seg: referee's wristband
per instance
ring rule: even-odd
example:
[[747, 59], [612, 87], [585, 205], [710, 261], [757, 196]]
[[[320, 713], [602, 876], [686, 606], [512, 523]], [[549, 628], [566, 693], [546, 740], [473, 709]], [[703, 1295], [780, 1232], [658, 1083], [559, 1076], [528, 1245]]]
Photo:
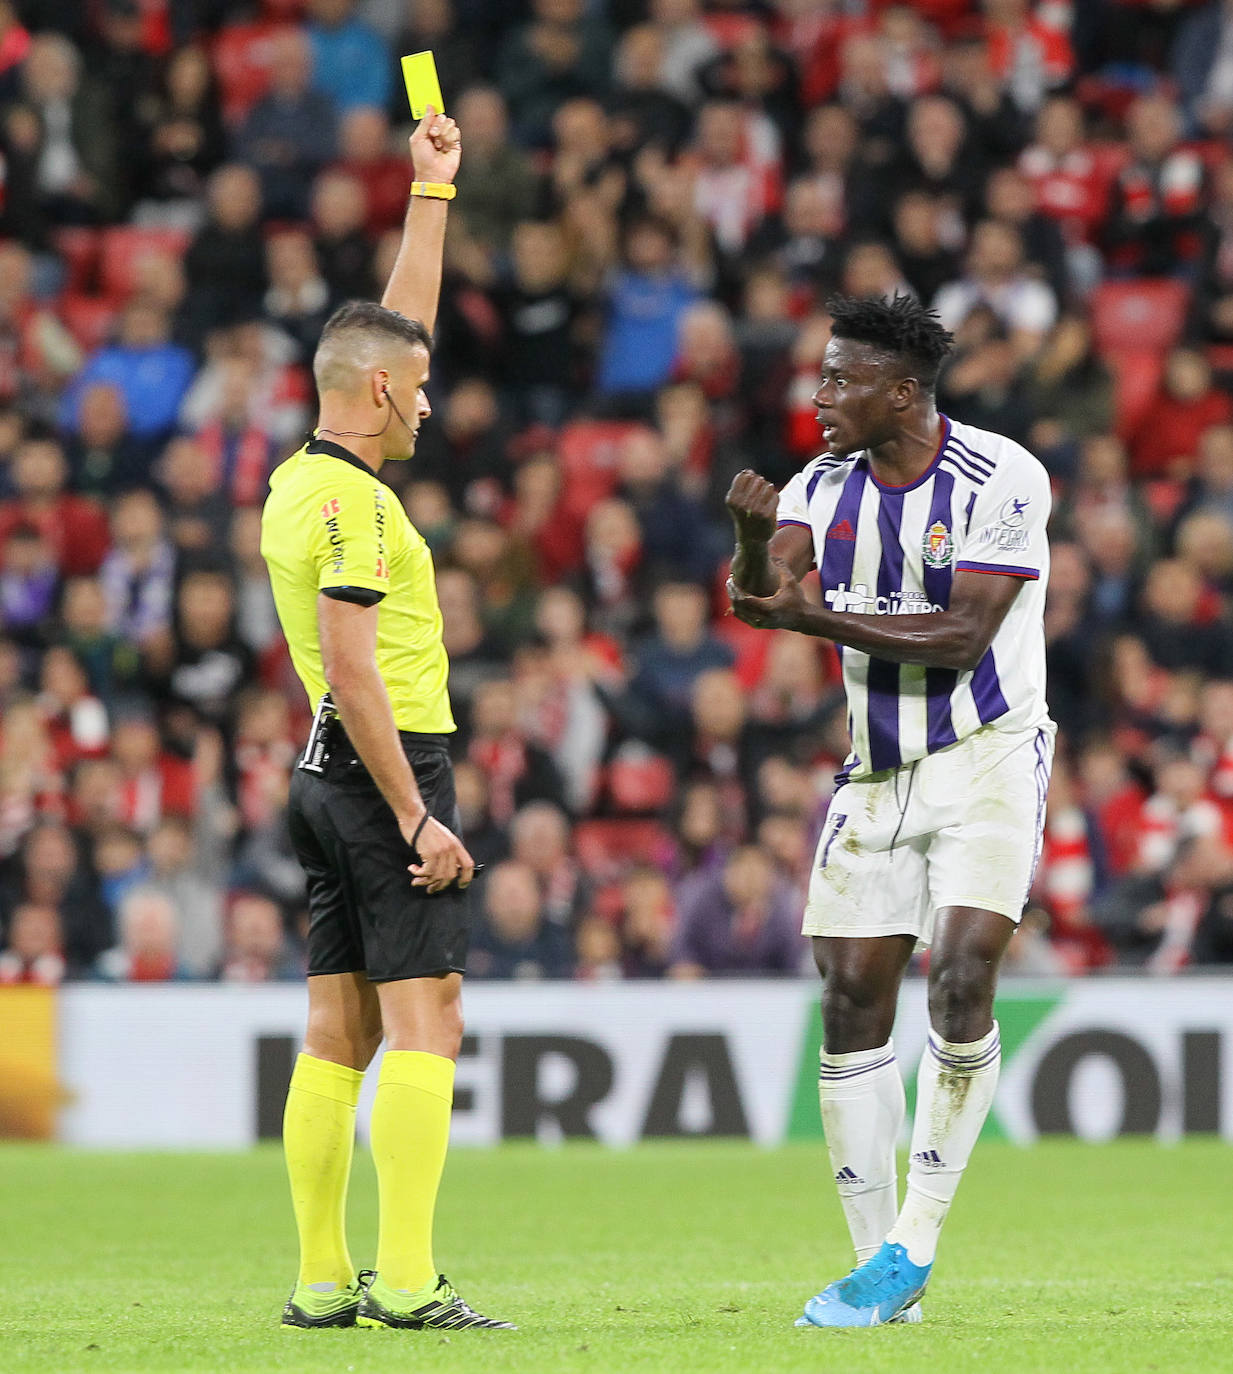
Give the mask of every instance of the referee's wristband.
[[410, 192], [411, 197], [431, 198], [448, 201], [454, 199], [457, 193], [456, 186], [449, 183], [443, 183], [420, 181], [412, 181]]
[[430, 818], [430, 814], [426, 809], [424, 815], [416, 828], [410, 842], [410, 847], [418, 853], [418, 840], [425, 826]]

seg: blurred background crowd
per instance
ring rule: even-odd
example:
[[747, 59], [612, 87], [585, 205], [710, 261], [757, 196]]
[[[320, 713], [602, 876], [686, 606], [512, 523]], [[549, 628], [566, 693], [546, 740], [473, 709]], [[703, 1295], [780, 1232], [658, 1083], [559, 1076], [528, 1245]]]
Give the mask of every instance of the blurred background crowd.
[[810, 398], [827, 336], [826, 295], [910, 292], [936, 308], [959, 342], [940, 389], [946, 413], [1024, 441], [1045, 463], [1056, 487], [1048, 632], [1051, 705], [1061, 729], [1041, 870], [1009, 970], [1045, 975], [1138, 964], [1161, 973], [1233, 958], [1233, 3], [1178, 0], [752, 0], [0, 0], [0, 981], [274, 979], [302, 973], [303, 887], [284, 824], [287, 785], [309, 712], [281, 639], [257, 542], [267, 473], [303, 440], [314, 413], [309, 359], [321, 324], [342, 299], [378, 295], [396, 248], [409, 180], [399, 54], [431, 47], [464, 142], [426, 424], [414, 462], [382, 472], [435, 552], [456, 716], [458, 789], [470, 851], [489, 868], [478, 890], [472, 976], [605, 978], [797, 973], [808, 958], [798, 919], [814, 844], [847, 743], [835, 651], [803, 636], [753, 631], [725, 615], [729, 478], [747, 464], [781, 484], [820, 446]]

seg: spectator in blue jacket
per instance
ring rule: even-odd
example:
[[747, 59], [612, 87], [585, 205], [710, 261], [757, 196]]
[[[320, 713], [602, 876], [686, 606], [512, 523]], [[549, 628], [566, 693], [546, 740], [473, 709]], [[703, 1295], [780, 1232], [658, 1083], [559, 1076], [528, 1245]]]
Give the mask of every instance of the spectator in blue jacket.
[[181, 402], [193, 379], [195, 368], [193, 356], [187, 349], [170, 341], [170, 321], [164, 311], [137, 299], [123, 311], [118, 341], [103, 346], [89, 359], [64, 396], [60, 423], [74, 435], [78, 431], [82, 395], [95, 383], [112, 383], [123, 396], [131, 434], [137, 439], [157, 439], [171, 434]]
[[635, 221], [625, 234], [625, 267], [616, 274], [608, 289], [607, 324], [600, 355], [598, 389], [605, 394], [648, 393], [668, 382], [676, 355], [680, 321], [686, 310], [700, 297], [699, 290], [677, 257], [675, 230], [664, 221], [648, 216]]
[[310, 36], [314, 60], [314, 88], [332, 98], [341, 113], [358, 106], [385, 107], [389, 100], [391, 58], [386, 44], [376, 31], [354, 15], [355, 0], [310, 0], [308, 7]]

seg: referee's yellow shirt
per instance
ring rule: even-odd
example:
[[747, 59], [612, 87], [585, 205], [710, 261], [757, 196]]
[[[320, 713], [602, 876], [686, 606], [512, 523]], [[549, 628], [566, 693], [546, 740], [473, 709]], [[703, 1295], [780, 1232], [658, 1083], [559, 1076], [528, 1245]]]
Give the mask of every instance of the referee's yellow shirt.
[[327, 689], [318, 634], [317, 601], [321, 591], [363, 604], [379, 603], [376, 663], [389, 695], [399, 730], [442, 734], [455, 730], [447, 693], [448, 666], [431, 554], [397, 497], [362, 461], [343, 446], [315, 437], [273, 471], [262, 518], [261, 551], [268, 567], [277, 610], [295, 668], [313, 708]]

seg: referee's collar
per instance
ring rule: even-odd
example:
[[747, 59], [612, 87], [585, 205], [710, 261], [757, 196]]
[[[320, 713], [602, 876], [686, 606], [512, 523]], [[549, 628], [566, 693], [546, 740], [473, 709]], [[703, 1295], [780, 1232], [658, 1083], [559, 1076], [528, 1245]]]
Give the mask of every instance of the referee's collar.
[[305, 446], [305, 452], [311, 454], [324, 453], [346, 462], [372, 476], [376, 476], [375, 471], [365, 463], [355, 454], [345, 447], [332, 441], [313, 435]]

